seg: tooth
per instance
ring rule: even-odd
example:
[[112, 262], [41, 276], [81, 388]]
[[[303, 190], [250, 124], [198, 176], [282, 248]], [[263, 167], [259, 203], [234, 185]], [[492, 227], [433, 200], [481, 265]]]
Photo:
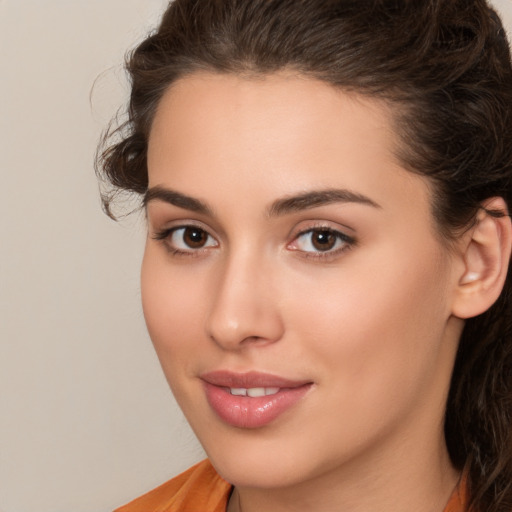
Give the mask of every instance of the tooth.
[[270, 387], [266, 388], [260, 387], [262, 388], [229, 388], [231, 394], [235, 396], [263, 397], [264, 396], [273, 395], [279, 392], [280, 388], [276, 387]]
[[253, 398], [257, 398], [261, 396], [265, 396], [266, 395], [265, 390], [265, 388], [249, 388], [247, 391], [247, 396], [249, 396]]
[[250, 397], [262, 397], [266, 395], [265, 390], [265, 388], [251, 388], [247, 389], [247, 395]]

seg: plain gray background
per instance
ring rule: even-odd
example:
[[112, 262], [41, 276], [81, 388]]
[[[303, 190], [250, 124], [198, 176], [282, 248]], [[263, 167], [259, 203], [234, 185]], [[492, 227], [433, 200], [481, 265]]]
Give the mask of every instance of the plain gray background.
[[[144, 37], [155, 24], [167, 0], [0, 0], [0, 216], [0, 512], [105, 512], [158, 485], [204, 456], [171, 396], [145, 330], [139, 299], [139, 269], [145, 231], [141, 217], [136, 215], [118, 225], [102, 215], [92, 161], [98, 136], [128, 94], [122, 64], [125, 50]], [[495, 0], [507, 24], [512, 32], [512, 0]]]

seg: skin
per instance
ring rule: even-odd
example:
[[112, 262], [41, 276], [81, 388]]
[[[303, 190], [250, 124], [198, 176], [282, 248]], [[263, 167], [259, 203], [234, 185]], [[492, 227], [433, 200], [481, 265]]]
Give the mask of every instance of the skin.
[[[256, 78], [196, 73], [181, 80], [166, 92], [157, 110], [149, 140], [148, 165], [150, 190], [172, 190], [202, 202], [210, 211], [196, 211], [190, 201], [179, 206], [149, 195], [147, 203], [148, 235], [142, 270], [142, 300], [148, 329], [169, 384], [187, 418], [220, 475], [236, 486], [227, 510], [383, 512], [442, 512], [459, 476], [450, 465], [443, 434], [443, 415], [452, 368], [463, 321], [453, 314], [456, 293], [465, 268], [460, 253], [443, 242], [431, 214], [430, 191], [427, 180], [403, 169], [395, 155], [397, 144], [391, 112], [384, 103], [340, 91], [313, 79], [283, 73]], [[254, 429], [235, 428], [223, 422], [207, 404], [200, 374], [220, 369], [242, 372], [253, 370], [315, 383], [305, 397], [267, 426]], [[334, 201], [312, 207], [268, 212], [276, 201], [313, 191], [344, 189], [370, 200]], [[204, 235], [202, 247], [187, 247], [180, 226], [198, 226]], [[330, 230], [336, 242], [332, 250], [320, 251], [312, 244], [319, 229]]]

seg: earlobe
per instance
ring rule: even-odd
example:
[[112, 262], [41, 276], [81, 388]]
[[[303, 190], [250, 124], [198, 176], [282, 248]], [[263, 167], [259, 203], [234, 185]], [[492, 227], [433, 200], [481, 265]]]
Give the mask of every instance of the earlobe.
[[[452, 312], [454, 316], [465, 319], [479, 315], [489, 309], [499, 296], [502, 290], [506, 277], [510, 258], [512, 239], [512, 224], [505, 201], [500, 196], [485, 201], [477, 216], [475, 224], [468, 233], [469, 240], [464, 250], [464, 272], [459, 278], [454, 302], [452, 306]], [[496, 212], [502, 212], [501, 217]]]

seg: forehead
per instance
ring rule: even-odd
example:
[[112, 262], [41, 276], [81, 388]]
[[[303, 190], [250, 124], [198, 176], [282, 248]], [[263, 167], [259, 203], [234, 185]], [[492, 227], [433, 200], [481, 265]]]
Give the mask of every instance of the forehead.
[[427, 187], [423, 179], [403, 169], [396, 156], [397, 142], [391, 109], [385, 102], [337, 89], [321, 81], [289, 73], [249, 78], [237, 76], [204, 73], [189, 76], [178, 81], [164, 95], [157, 109], [149, 139], [148, 162], [150, 186], [169, 185], [191, 195], [206, 197], [215, 185], [216, 196], [222, 196], [222, 190], [228, 192], [239, 184], [239, 193], [251, 196], [255, 191], [265, 189], [277, 197], [314, 188], [344, 187], [373, 197], [377, 203], [396, 201], [397, 190], [406, 201], [416, 181], [421, 180], [420, 193], [426, 197]]
[[[159, 103], [150, 134], [150, 146], [155, 138], [155, 132], [163, 132], [177, 136], [179, 132], [185, 137], [200, 129], [206, 133], [211, 127], [219, 138], [236, 130], [239, 136], [246, 135], [250, 139], [267, 134], [269, 139], [279, 133], [279, 140], [283, 139], [287, 133], [294, 137], [301, 135], [312, 135], [307, 130], [322, 125], [324, 133], [330, 130], [339, 144], [345, 137], [344, 126], [350, 125], [350, 131], [360, 135], [376, 135], [380, 142], [392, 149], [396, 140], [392, 127], [393, 120], [392, 109], [384, 101], [339, 89], [322, 81], [289, 72], [281, 72], [276, 74], [243, 76], [229, 74], [195, 73], [179, 80], [170, 86]], [[359, 140], [367, 145], [373, 140], [365, 137]], [[341, 124], [340, 115], [347, 121]]]

